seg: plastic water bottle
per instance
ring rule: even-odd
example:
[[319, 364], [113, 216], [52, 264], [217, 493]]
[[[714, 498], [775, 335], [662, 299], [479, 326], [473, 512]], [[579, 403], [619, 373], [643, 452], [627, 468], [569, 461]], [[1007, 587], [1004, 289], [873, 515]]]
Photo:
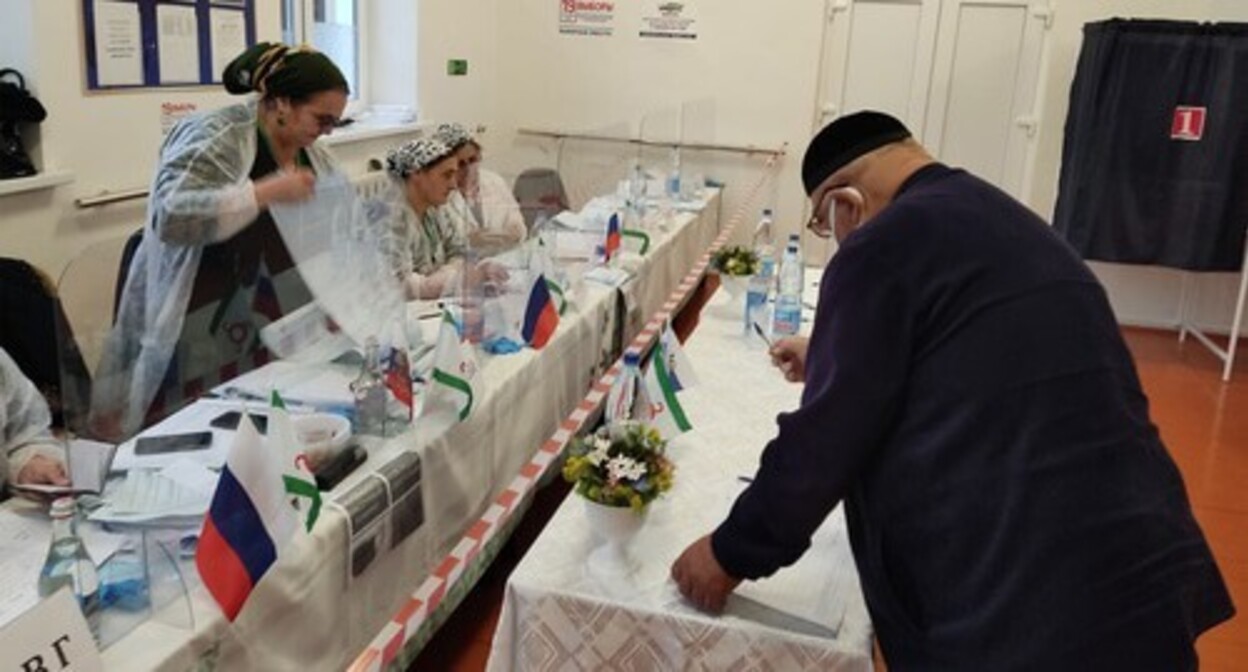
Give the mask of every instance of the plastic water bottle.
[[641, 381], [640, 366], [640, 353], [631, 351], [624, 354], [622, 370], [618, 379], [609, 392], [605, 414], [607, 423], [612, 424], [629, 421], [635, 418], [634, 409], [637, 399], [637, 388]]
[[374, 337], [369, 337], [365, 344], [364, 359], [359, 376], [349, 385], [354, 399], [355, 421], [355, 433], [379, 436], [384, 436], [387, 416], [387, 394], [383, 377], [380, 370], [378, 340]]
[[789, 239], [779, 268], [779, 283], [774, 313], [773, 333], [787, 336], [797, 334], [800, 328], [801, 320], [804, 268], [800, 251], [800, 240], [797, 234], [792, 234]]
[[744, 330], [747, 337], [751, 334], [755, 323], [761, 328], [768, 324], [766, 312], [775, 277], [775, 260], [772, 242], [772, 210], [764, 209], [759, 222], [754, 231], [752, 245], [759, 262], [755, 273], [750, 277], [747, 287]]
[[679, 145], [673, 148], [671, 156], [671, 164], [666, 183], [666, 191], [669, 198], [674, 201], [679, 201], [681, 198], [681, 158]]
[[38, 592], [41, 597], [50, 596], [63, 586], [69, 586], [76, 598], [92, 633], [98, 641], [100, 613], [100, 582], [97, 569], [77, 532], [75, 499], [68, 497], [55, 499], [51, 507], [52, 536], [48, 554], [38, 580]]

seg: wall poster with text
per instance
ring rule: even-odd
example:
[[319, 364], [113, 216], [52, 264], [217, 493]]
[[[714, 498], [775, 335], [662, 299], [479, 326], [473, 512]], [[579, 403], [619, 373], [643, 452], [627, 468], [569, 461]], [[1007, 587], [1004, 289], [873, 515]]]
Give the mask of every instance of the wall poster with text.
[[671, 39], [693, 41], [697, 39], [698, 33], [695, 3], [693, 0], [663, 0], [658, 2], [647, 2], [642, 12], [639, 36], [643, 38]]
[[609, 0], [559, 0], [559, 30], [560, 34], [595, 36], [611, 36], [614, 32], [616, 12], [616, 2]]

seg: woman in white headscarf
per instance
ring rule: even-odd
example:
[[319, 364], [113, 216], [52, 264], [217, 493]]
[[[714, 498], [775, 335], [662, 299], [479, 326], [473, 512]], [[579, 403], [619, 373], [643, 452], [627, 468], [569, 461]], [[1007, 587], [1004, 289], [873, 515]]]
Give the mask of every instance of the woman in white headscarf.
[[481, 167], [482, 149], [479, 143], [467, 128], [457, 123], [439, 124], [433, 136], [448, 146], [455, 154], [458, 164], [457, 180], [459, 196], [452, 196], [451, 206], [468, 210], [463, 219], [468, 226], [467, 237], [471, 247], [487, 255], [515, 246], [527, 237], [527, 228], [519, 206], [505, 180], [497, 173]]
[[377, 199], [365, 205], [370, 220], [380, 221], [390, 229], [384, 251], [403, 283], [408, 300], [435, 299], [455, 291], [455, 282], [463, 268], [468, 247], [460, 212], [447, 205], [455, 189], [458, 166], [454, 153], [444, 143], [432, 138], [419, 138], [392, 149], [387, 156], [387, 170], [392, 183]]
[[47, 404], [37, 389], [5, 351], [0, 347], [0, 485], [69, 485], [64, 464], [64, 451], [49, 430], [51, 419]]
[[222, 74], [225, 87], [231, 94], [257, 93], [255, 100], [187, 118], [175, 126], [163, 144], [149, 198], [147, 220], [121, 298], [116, 325], [107, 342], [94, 382], [92, 429], [101, 437], [118, 439], [167, 414], [222, 381], [266, 362], [269, 355], [257, 338], [259, 328], [312, 299], [275, 227], [268, 205], [303, 201], [312, 195], [316, 175], [335, 171], [333, 159], [316, 141], [334, 128], [346, 105], [349, 88], [345, 77], [327, 57], [313, 50], [261, 42], [234, 59]]

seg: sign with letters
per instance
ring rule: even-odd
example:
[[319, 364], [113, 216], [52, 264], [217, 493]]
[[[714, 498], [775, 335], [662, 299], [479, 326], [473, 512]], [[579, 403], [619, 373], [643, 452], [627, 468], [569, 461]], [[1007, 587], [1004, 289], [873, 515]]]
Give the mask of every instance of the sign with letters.
[[70, 589], [65, 587], [48, 597], [0, 630], [0, 670], [7, 672], [59, 672], [66, 669], [75, 672], [102, 672], [103, 665], [94, 639]]

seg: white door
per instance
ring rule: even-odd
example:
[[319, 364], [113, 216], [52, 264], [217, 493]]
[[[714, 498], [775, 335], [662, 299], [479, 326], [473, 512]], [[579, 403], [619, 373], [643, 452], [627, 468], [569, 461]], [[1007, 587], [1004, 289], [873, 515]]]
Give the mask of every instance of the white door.
[[925, 116], [940, 0], [830, 0], [828, 4], [824, 60], [821, 79], [820, 104], [816, 120], [817, 129], [838, 116], [866, 109], [876, 109], [896, 116], [918, 133]]
[[814, 127], [815, 132], [836, 117], [864, 109], [878, 109], [902, 119], [921, 142], [943, 162], [966, 168], [1024, 201], [1029, 183], [1037, 119], [1040, 64], [1051, 11], [1048, 4], [1018, 0], [828, 0], [823, 62]]
[[943, 0], [924, 136], [925, 145], [945, 163], [966, 168], [1023, 201], [1027, 199], [1038, 114], [1038, 96], [1040, 63], [1051, 12], [1048, 6], [1022, 0]]

